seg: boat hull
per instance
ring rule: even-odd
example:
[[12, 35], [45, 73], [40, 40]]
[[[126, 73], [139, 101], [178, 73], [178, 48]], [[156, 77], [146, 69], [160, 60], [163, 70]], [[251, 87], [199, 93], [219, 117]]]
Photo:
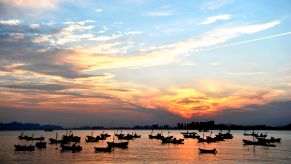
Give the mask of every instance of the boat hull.
[[217, 152], [217, 150], [215, 149], [200, 149], [199, 147], [199, 153], [202, 154], [216, 154]]
[[112, 152], [112, 147], [93, 147], [95, 148], [95, 152]]
[[30, 146], [22, 145], [14, 145], [15, 147], [15, 151], [34, 151], [35, 150], [35, 146], [29, 145]]
[[113, 147], [122, 148], [128, 148], [128, 142], [118, 142], [120, 143], [112, 142], [107, 142], [108, 146], [108, 147], [112, 147], [115, 148]]

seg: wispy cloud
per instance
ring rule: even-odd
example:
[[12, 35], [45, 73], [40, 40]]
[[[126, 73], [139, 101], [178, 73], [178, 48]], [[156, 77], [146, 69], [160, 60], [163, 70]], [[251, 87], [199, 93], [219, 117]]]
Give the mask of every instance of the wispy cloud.
[[96, 9], [95, 11], [99, 13], [104, 11], [102, 10], [104, 9]]
[[77, 42], [83, 39], [88, 39], [94, 37], [95, 35], [88, 33], [86, 32], [96, 27], [93, 25], [84, 25], [77, 23], [78, 24], [73, 24], [69, 23], [69, 25], [61, 29], [58, 33], [53, 35], [49, 37], [49, 42], [53, 45], [64, 45], [67, 43]]
[[206, 18], [207, 19], [202, 22], [198, 24], [200, 24], [204, 25], [214, 23], [220, 20], [228, 20], [232, 17], [228, 14], [223, 14], [225, 15], [219, 15]]
[[200, 9], [204, 11], [215, 10], [219, 9], [233, 2], [233, 0], [212, 0], [203, 4], [202, 5]]
[[130, 32], [126, 32], [123, 34], [128, 35], [136, 35], [144, 33], [141, 31], [128, 31]]
[[[133, 56], [124, 56], [120, 57], [119, 53], [121, 52], [122, 45], [120, 42], [105, 43], [97, 46], [87, 47], [83, 47], [75, 49], [71, 55], [65, 57], [64, 61], [70, 62], [92, 71], [93, 70], [106, 69], [127, 67], [125, 68], [140, 68], [157, 65], [162, 65], [180, 61], [181, 60], [180, 56], [188, 54], [197, 51], [202, 48], [214, 46], [218, 44], [223, 43], [229, 40], [240, 36], [244, 34], [249, 34], [254, 33], [265, 30], [271, 28], [275, 26], [280, 23], [277, 21], [273, 21], [263, 24], [245, 25], [226, 28], [219, 28], [204, 34], [199, 38], [191, 39], [179, 42], [164, 45], [152, 48], [138, 53]], [[122, 35], [113, 35], [111, 36], [105, 36], [86, 38], [90, 40], [102, 41], [106, 41], [122, 37]], [[112, 55], [99, 55], [104, 54], [104, 51]], [[120, 48], [117, 47], [121, 46]]]
[[97, 21], [93, 20], [84, 20], [80, 21], [66, 21], [62, 23], [67, 24], [73, 25], [76, 24], [80, 25], [84, 25], [88, 23], [94, 23]]
[[227, 72], [224, 74], [228, 75], [233, 76], [259, 76], [266, 75], [266, 72]]
[[74, 24], [70, 25], [64, 28], [59, 32], [63, 34], [68, 34], [73, 32], [76, 31], [81, 31], [93, 29], [95, 26], [91, 25], [83, 25]]
[[258, 24], [244, 25], [236, 26], [225, 28], [218, 28], [203, 34], [199, 38], [195, 38], [182, 41], [166, 45], [163, 45], [150, 50], [147, 54], [152, 54], [150, 55], [158, 54], [161, 56], [170, 54], [175, 56], [176, 55], [181, 55], [197, 51], [202, 48], [218, 45], [217, 44], [223, 43], [229, 40], [246, 34], [250, 34], [258, 32], [269, 29], [276, 26], [276, 25], [280, 24], [280, 21], [272, 21], [266, 23]]
[[[74, 24], [70, 23], [54, 34], [48, 35], [37, 35], [29, 40], [36, 44], [46, 42], [50, 45], [52, 51], [43, 52], [41, 49], [29, 50], [20, 50], [25, 54], [31, 54], [31, 58], [37, 59], [37, 61], [32, 60], [29, 65], [21, 66], [20, 68], [28, 70], [35, 71], [37, 67], [42, 65], [47, 71], [43, 70], [42, 73], [49, 74], [60, 75], [64, 77], [79, 77], [81, 76], [78, 71], [90, 71], [117, 68], [141, 68], [158, 65], [162, 65], [182, 61], [180, 55], [185, 55], [196, 51], [202, 48], [207, 47], [214, 46], [245, 34], [249, 34], [265, 30], [273, 27], [279, 24], [279, 21], [266, 22], [268, 23], [237, 26], [225, 28], [219, 28], [203, 34], [199, 37], [154, 47], [140, 51], [130, 52], [135, 55], [120, 56], [120, 54], [125, 53], [135, 43], [133, 42], [122, 41], [121, 38], [126, 39], [126, 35], [134, 35], [142, 33], [142, 31], [131, 31], [114, 35], [96, 35], [89, 32], [92, 29], [96, 27], [92, 25], [82, 25], [78, 23]], [[13, 36], [7, 36], [7, 39], [16, 41], [25, 37], [25, 35], [20, 33], [14, 33]], [[44, 56], [51, 57], [45, 60], [49, 63], [42, 64], [43, 60], [39, 60], [39, 55], [35, 54], [39, 52], [53, 54]], [[64, 45], [66, 49], [59, 51], [54, 51], [54, 47], [59, 49], [58, 45]], [[99, 44], [82, 44], [82, 40], [91, 41]], [[28, 46], [32, 46], [31, 43], [24, 43]], [[73, 42], [80, 43], [71, 45], [67, 43], [75, 43]], [[11, 50], [11, 51], [15, 49], [15, 45]], [[23, 60], [20, 55], [21, 60]]]
[[122, 35], [116, 35], [114, 34], [110, 36], [97, 36], [89, 38], [88, 39], [88, 40], [97, 41], [110, 41], [111, 39], [111, 41], [116, 39], [122, 37]]
[[152, 12], [148, 12], [147, 15], [149, 16], [158, 17], [169, 16], [174, 14], [174, 12], [172, 11], [150, 11]]
[[289, 35], [291, 35], [291, 32], [284, 32], [286, 33], [282, 33], [268, 36], [257, 38], [249, 40], [239, 42], [228, 44], [221, 46], [216, 47], [208, 49], [208, 50], [212, 50], [216, 49], [229, 47], [234, 46], [245, 44], [258, 41], [262, 40], [269, 39], [273, 38], [278, 37]]

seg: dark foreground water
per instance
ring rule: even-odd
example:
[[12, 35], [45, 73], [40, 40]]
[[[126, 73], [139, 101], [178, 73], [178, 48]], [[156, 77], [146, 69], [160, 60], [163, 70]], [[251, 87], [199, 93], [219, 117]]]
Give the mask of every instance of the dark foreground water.
[[[61, 153], [58, 145], [52, 145], [48, 144], [46, 149], [40, 150], [37, 149], [32, 152], [14, 152], [14, 144], [33, 144], [36, 142], [24, 141], [20, 141], [17, 136], [22, 132], [18, 131], [0, 131], [0, 164], [11, 163], [53, 163], [51, 164], [60, 163], [224, 163], [291, 163], [291, 131], [267, 131], [269, 136], [279, 137], [282, 138], [282, 142], [278, 143], [276, 147], [243, 146], [242, 139], [251, 139], [251, 137], [243, 136], [243, 131], [232, 131], [234, 139], [221, 142], [206, 144], [208, 143], [197, 143], [197, 139], [185, 139], [184, 144], [183, 145], [161, 144], [161, 141], [148, 139], [148, 135], [152, 131], [142, 130], [135, 131], [143, 137], [129, 141], [129, 149], [120, 149], [116, 148], [112, 153], [95, 153], [94, 146], [107, 146], [106, 141], [112, 141], [112, 136], [105, 141], [100, 141], [97, 143], [85, 143], [85, 136], [91, 134], [92, 131], [86, 130], [78, 130], [73, 132], [76, 135], [81, 136], [81, 145], [83, 149], [80, 153], [62, 152]], [[45, 139], [48, 143], [48, 138], [55, 138], [56, 132], [58, 132], [60, 137], [65, 131], [43, 132], [45, 131], [23, 131], [26, 135], [30, 136], [34, 133], [34, 137], [42, 135], [46, 138]], [[210, 154], [199, 154], [198, 148], [216, 148], [218, 152], [216, 155]], [[179, 133], [183, 131], [174, 131], [172, 130], [170, 134], [178, 137], [178, 138], [183, 136]], [[101, 131], [95, 131], [94, 136], [103, 132]], [[112, 135], [114, 131], [106, 130], [106, 132]], [[164, 135], [168, 133], [168, 131], [164, 131]], [[122, 131], [125, 133], [133, 131]], [[214, 135], [218, 131], [213, 131]], [[205, 135], [209, 135], [209, 133], [205, 133]]]

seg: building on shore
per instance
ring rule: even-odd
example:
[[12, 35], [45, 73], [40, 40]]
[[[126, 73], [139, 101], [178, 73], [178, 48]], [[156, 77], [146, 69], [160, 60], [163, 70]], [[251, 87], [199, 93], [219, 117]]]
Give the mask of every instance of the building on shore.
[[183, 123], [177, 123], [177, 128], [180, 129], [191, 129], [206, 130], [215, 128], [215, 122], [213, 121], [208, 121], [206, 122], [199, 122]]

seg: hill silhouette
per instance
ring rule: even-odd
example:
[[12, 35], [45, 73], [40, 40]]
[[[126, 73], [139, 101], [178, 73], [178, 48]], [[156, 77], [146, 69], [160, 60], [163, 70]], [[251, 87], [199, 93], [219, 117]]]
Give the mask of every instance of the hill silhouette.
[[16, 122], [13, 122], [9, 123], [0, 123], [0, 130], [43, 130], [47, 129], [58, 130], [62, 130], [65, 129], [61, 126], [53, 125], [42, 125], [35, 123], [24, 123]]

